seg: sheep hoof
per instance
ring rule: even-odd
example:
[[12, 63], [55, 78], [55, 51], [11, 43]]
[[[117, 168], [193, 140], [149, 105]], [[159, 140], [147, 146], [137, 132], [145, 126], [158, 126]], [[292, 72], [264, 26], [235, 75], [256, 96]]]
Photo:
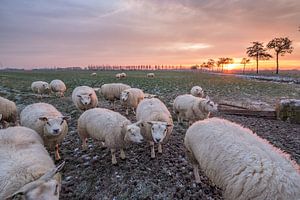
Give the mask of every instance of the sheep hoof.
[[117, 161], [116, 160], [112, 160], [112, 164], [115, 165], [117, 165]]

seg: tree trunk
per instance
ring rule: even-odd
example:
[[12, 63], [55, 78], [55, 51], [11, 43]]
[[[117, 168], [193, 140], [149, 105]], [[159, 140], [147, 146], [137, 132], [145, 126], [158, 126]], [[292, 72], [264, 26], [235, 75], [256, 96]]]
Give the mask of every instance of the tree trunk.
[[224, 65], [222, 64], [222, 74], [223, 72], [224, 67], [223, 69]]
[[256, 72], [258, 75], [258, 54], [256, 57], [256, 61], [257, 67]]
[[279, 63], [278, 58], [279, 54], [277, 51], [276, 56], [276, 65], [277, 63], [276, 70], [276, 74], [279, 74]]
[[243, 74], [245, 73], [245, 66], [246, 64], [244, 62]]

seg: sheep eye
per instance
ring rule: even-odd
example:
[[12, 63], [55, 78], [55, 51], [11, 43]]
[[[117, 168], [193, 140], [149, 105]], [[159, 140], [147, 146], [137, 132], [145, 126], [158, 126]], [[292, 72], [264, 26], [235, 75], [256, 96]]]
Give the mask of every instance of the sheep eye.
[[48, 123], [46, 124], [50, 126], [50, 123], [49, 122], [45, 122]]
[[63, 124], [64, 120], [62, 120], [60, 124], [61, 126]]

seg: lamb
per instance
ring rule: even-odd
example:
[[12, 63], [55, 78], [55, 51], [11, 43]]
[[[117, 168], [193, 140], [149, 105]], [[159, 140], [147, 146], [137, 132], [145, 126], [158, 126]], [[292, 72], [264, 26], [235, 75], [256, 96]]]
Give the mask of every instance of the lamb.
[[267, 142], [266, 140], [262, 139], [250, 130], [227, 120], [216, 118], [211, 118], [205, 120], [196, 122], [187, 130], [184, 141], [188, 154], [189, 159], [191, 160], [194, 168], [194, 174], [196, 178], [196, 182], [200, 182], [198, 170], [198, 164], [212, 182], [222, 189], [224, 194], [224, 198], [230, 200], [234, 199], [238, 200], [251, 199], [263, 200], [268, 199], [279, 199], [300, 200], [300, 175], [297, 171], [297, 164], [291, 161], [287, 155]]
[[48, 83], [43, 81], [34, 81], [36, 82], [32, 82], [31, 87], [32, 91], [35, 93], [39, 94], [40, 96], [41, 98], [43, 94], [49, 94], [51, 90], [50, 91], [50, 87]]
[[74, 89], [72, 93], [72, 100], [78, 110], [83, 111], [93, 108], [97, 107], [98, 103], [98, 98], [93, 88], [86, 86], [79, 86]]
[[48, 199], [58, 200], [61, 186], [61, 178], [58, 172], [63, 168], [64, 162], [56, 168], [48, 153], [45, 149], [41, 138], [34, 130], [24, 127], [11, 127], [0, 131], [0, 199], [15, 198], [13, 197], [22, 196], [27, 200]]
[[155, 74], [153, 73], [147, 73], [147, 77], [150, 78], [154, 78], [155, 76]]
[[141, 130], [142, 134], [146, 140], [150, 143], [151, 151], [151, 158], [155, 158], [154, 143], [158, 143], [158, 153], [162, 153], [162, 142], [166, 141], [170, 136], [172, 132], [173, 128], [173, 123], [171, 115], [166, 106], [160, 100], [156, 98], [146, 99], [140, 102], [136, 110], [136, 116], [137, 120], [142, 122], [141, 126]]
[[9, 122], [14, 123], [12, 124], [17, 125], [17, 108], [15, 103], [14, 102], [2, 97], [0, 97], [0, 121], [4, 128], [6, 128], [7, 127]]
[[182, 123], [184, 121], [182, 120], [187, 120], [189, 123], [189, 125], [198, 120], [202, 120], [208, 118], [211, 112], [216, 112], [217, 110], [217, 105], [213, 102], [210, 100], [208, 96], [205, 98], [201, 98], [195, 97], [189, 94], [184, 94], [186, 95], [181, 95], [175, 98], [173, 106], [173, 109], [176, 114], [178, 119], [178, 123]]
[[200, 98], [204, 97], [204, 93], [203, 89], [199, 86], [193, 86], [190, 92], [193, 96], [198, 97], [202, 97]]
[[59, 150], [59, 145], [63, 140], [68, 132], [68, 126], [66, 121], [70, 117], [63, 116], [56, 108], [49, 104], [45, 103], [35, 103], [25, 107], [22, 111], [20, 115], [20, 121], [21, 125], [30, 128], [34, 130], [42, 137], [46, 147], [50, 150], [55, 150], [55, 159], [58, 160], [60, 159]]
[[140, 102], [141, 101], [144, 99], [144, 95], [145, 96], [143, 91], [137, 88], [132, 88], [122, 91], [121, 94], [120, 99], [122, 104], [126, 107], [126, 115], [128, 115], [128, 112], [129, 108], [132, 108], [133, 113], [135, 114], [135, 110]]
[[52, 80], [50, 83], [50, 87], [52, 91], [61, 97], [65, 96], [64, 95], [65, 90], [66, 92], [66, 86], [63, 81], [56, 79], [57, 80]]
[[118, 99], [120, 99], [121, 92], [127, 89], [128, 89], [132, 88], [128, 85], [120, 83], [112, 83], [108, 84], [105, 84], [101, 86], [100, 91], [101, 95], [104, 96], [105, 99], [109, 101], [113, 104], [113, 109], [115, 109], [115, 101]]
[[140, 132], [139, 122], [132, 124], [127, 118], [116, 112], [107, 109], [101, 108], [95, 108], [84, 112], [78, 119], [78, 133], [82, 141], [82, 146], [84, 150], [87, 148], [86, 141], [88, 137], [99, 140], [105, 143], [105, 146], [111, 150], [112, 160], [112, 164], [117, 164], [116, 156], [115, 153], [117, 149], [120, 149], [120, 155], [121, 159], [125, 159], [125, 155], [124, 148], [128, 146], [132, 142], [138, 143], [142, 142], [143, 138]]

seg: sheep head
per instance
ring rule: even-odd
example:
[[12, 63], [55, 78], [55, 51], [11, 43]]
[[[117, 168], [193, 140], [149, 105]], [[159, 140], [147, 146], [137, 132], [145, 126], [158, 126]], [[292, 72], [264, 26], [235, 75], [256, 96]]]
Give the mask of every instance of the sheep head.
[[157, 143], [163, 142], [163, 141], [167, 134], [168, 128], [169, 127], [173, 125], [166, 122], [154, 121], [148, 121], [150, 122], [146, 122], [150, 125], [151, 129], [151, 134], [154, 142]]
[[38, 119], [44, 122], [44, 133], [48, 133], [46, 134], [52, 136], [57, 136], [61, 134], [64, 127], [64, 122], [70, 118], [66, 116], [64, 116], [53, 118], [49, 118], [45, 116], [43, 117], [41, 117]]
[[120, 97], [121, 101], [126, 102], [129, 97], [129, 92], [127, 91], [122, 91]]
[[124, 140], [127, 141], [131, 142], [140, 143], [143, 141], [143, 136], [141, 135], [141, 131], [139, 126], [141, 123], [141, 121], [139, 121], [137, 122], [132, 124], [126, 125], [122, 125], [122, 129], [125, 129], [125, 135]]
[[91, 102], [92, 93], [88, 93], [90, 94], [85, 94], [77, 95], [78, 98], [79, 96], [80, 102], [84, 105], [89, 105]]

